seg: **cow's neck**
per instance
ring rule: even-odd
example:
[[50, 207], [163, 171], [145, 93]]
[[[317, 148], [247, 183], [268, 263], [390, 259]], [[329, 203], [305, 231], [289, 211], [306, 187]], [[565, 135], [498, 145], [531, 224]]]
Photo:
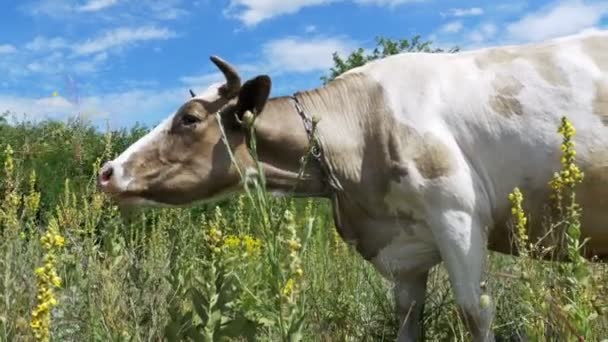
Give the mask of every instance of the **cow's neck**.
[[288, 97], [278, 97], [270, 100], [266, 105], [264, 110], [255, 121], [257, 149], [259, 160], [267, 181], [268, 190], [280, 193], [285, 193], [289, 192], [297, 196], [317, 197], [327, 195], [327, 190], [323, 182], [323, 175], [318, 164], [311, 159], [307, 164], [302, 176], [298, 178], [301, 167], [301, 157], [306, 153], [308, 146], [308, 137], [300, 117], [294, 106], [293, 100]]
[[390, 114], [384, 101], [384, 96], [382, 88], [378, 83], [359, 73], [348, 73], [322, 87], [302, 92], [297, 95], [307, 115], [316, 115], [320, 119], [317, 128], [318, 135], [323, 151], [325, 160], [336, 186], [345, 191], [349, 183], [355, 188], [362, 189], [369, 185], [363, 182], [363, 173], [372, 169], [376, 172], [384, 169], [386, 165], [384, 149], [389, 121]]
[[[297, 93], [297, 97], [308, 117], [317, 116], [320, 120], [317, 129], [324, 155], [324, 159], [334, 179], [360, 185], [361, 175], [364, 158], [365, 142], [381, 149], [373, 153], [378, 159], [371, 166], [381, 171], [383, 164], [382, 141], [374, 141], [382, 138], [386, 121], [380, 118], [386, 114], [381, 87], [358, 73], [344, 76], [321, 87]], [[300, 158], [306, 152], [308, 145], [308, 137], [301, 118], [295, 107], [294, 100], [289, 97], [278, 97], [270, 100], [263, 111], [256, 120], [256, 127], [260, 158], [264, 166], [270, 190], [285, 190], [286, 186], [294, 185], [300, 165]], [[319, 164], [314, 162], [306, 170], [306, 180], [296, 193], [304, 196], [321, 192], [325, 195], [329, 195], [326, 183], [327, 179]], [[367, 137], [364, 139], [353, 139], [353, 137]]]

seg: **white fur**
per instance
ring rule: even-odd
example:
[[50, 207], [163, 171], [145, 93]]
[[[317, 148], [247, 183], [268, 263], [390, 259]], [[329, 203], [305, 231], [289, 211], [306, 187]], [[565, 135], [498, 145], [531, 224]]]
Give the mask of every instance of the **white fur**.
[[116, 186], [120, 191], [124, 191], [128, 189], [130, 183], [131, 183], [134, 177], [125, 175], [124, 169], [124, 165], [132, 156], [134, 154], [146, 148], [150, 144], [162, 139], [163, 134], [169, 129], [173, 115], [171, 115], [159, 124], [151, 131], [142, 137], [110, 163], [114, 170], [113, 175], [113, 180]]
[[[507, 194], [526, 180], [542, 187], [559, 164], [559, 146], [561, 138], [556, 131], [561, 116], [567, 115], [577, 129], [579, 142], [578, 148], [579, 156], [585, 157], [592, 148], [608, 151], [608, 130], [591, 110], [598, 82], [608, 82], [608, 75], [598, 67], [582, 48], [582, 39], [594, 35], [608, 38], [608, 31], [593, 30], [545, 42], [552, 59], [551, 63], [564, 73], [567, 83], [553, 85], [543, 78], [534, 61], [522, 57], [510, 62], [493, 64], [480, 69], [476, 59], [490, 49], [448, 54], [423, 54], [413, 53], [396, 55], [353, 69], [346, 73], [360, 73], [375, 80], [384, 87], [386, 103], [399, 121], [413, 128], [420, 134], [430, 133], [447, 147], [456, 160], [457, 168], [453, 174], [428, 181], [417, 174], [414, 166], [409, 165], [408, 176], [390, 185], [385, 201], [391, 212], [409, 212], [416, 218], [414, 234], [396, 233], [392, 243], [381, 250], [374, 263], [381, 273], [400, 273], [397, 286], [406, 289], [412, 286], [409, 281], [422, 282], [417, 275], [434, 265], [434, 253], [441, 255], [450, 276], [457, 302], [470, 320], [473, 336], [479, 340], [493, 340], [490, 328], [492, 309], [480, 306], [480, 285], [486, 255], [485, 244], [487, 230], [492, 223], [492, 209], [508, 210]], [[524, 86], [515, 97], [524, 109], [523, 115], [506, 116], [495, 112], [488, 100], [500, 94], [492, 83], [498, 75], [514, 78]], [[507, 51], [517, 54], [536, 47], [535, 45], [502, 47]], [[411, 305], [412, 299], [403, 290], [398, 301]], [[404, 328], [399, 338], [404, 340], [413, 335], [412, 328]]]

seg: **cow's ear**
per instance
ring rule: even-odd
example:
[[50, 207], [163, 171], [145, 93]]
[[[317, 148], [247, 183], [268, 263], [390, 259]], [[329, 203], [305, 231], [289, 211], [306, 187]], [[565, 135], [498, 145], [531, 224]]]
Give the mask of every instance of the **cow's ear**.
[[235, 115], [242, 120], [244, 114], [248, 111], [252, 112], [255, 116], [261, 113], [268, 99], [271, 88], [271, 80], [269, 76], [265, 75], [261, 75], [245, 82], [239, 92]]

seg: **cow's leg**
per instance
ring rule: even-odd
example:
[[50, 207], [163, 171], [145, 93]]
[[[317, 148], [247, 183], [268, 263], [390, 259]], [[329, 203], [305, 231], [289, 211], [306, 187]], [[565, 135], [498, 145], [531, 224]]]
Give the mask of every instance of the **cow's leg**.
[[493, 318], [493, 312], [490, 304], [486, 301], [482, 304], [481, 298], [482, 294], [481, 283], [486, 254], [486, 243], [484, 239], [483, 228], [477, 219], [468, 212], [460, 210], [443, 210], [431, 219], [431, 226], [442, 258], [448, 272], [456, 300], [465, 323], [476, 341], [494, 341], [494, 336], [491, 330], [491, 322]]
[[427, 280], [428, 276], [428, 271], [409, 274], [402, 274], [395, 280], [394, 295], [397, 306], [400, 327], [398, 335], [398, 342], [420, 341], [422, 337], [422, 317], [424, 306]]

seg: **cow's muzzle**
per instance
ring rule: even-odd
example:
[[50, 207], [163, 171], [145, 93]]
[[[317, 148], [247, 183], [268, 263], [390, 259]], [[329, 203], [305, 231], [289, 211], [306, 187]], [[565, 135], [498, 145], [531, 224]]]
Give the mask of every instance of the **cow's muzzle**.
[[98, 188], [102, 191], [108, 193], [116, 193], [120, 192], [120, 190], [117, 183], [116, 176], [115, 168], [112, 161], [108, 161], [102, 166], [99, 172], [98, 179]]

